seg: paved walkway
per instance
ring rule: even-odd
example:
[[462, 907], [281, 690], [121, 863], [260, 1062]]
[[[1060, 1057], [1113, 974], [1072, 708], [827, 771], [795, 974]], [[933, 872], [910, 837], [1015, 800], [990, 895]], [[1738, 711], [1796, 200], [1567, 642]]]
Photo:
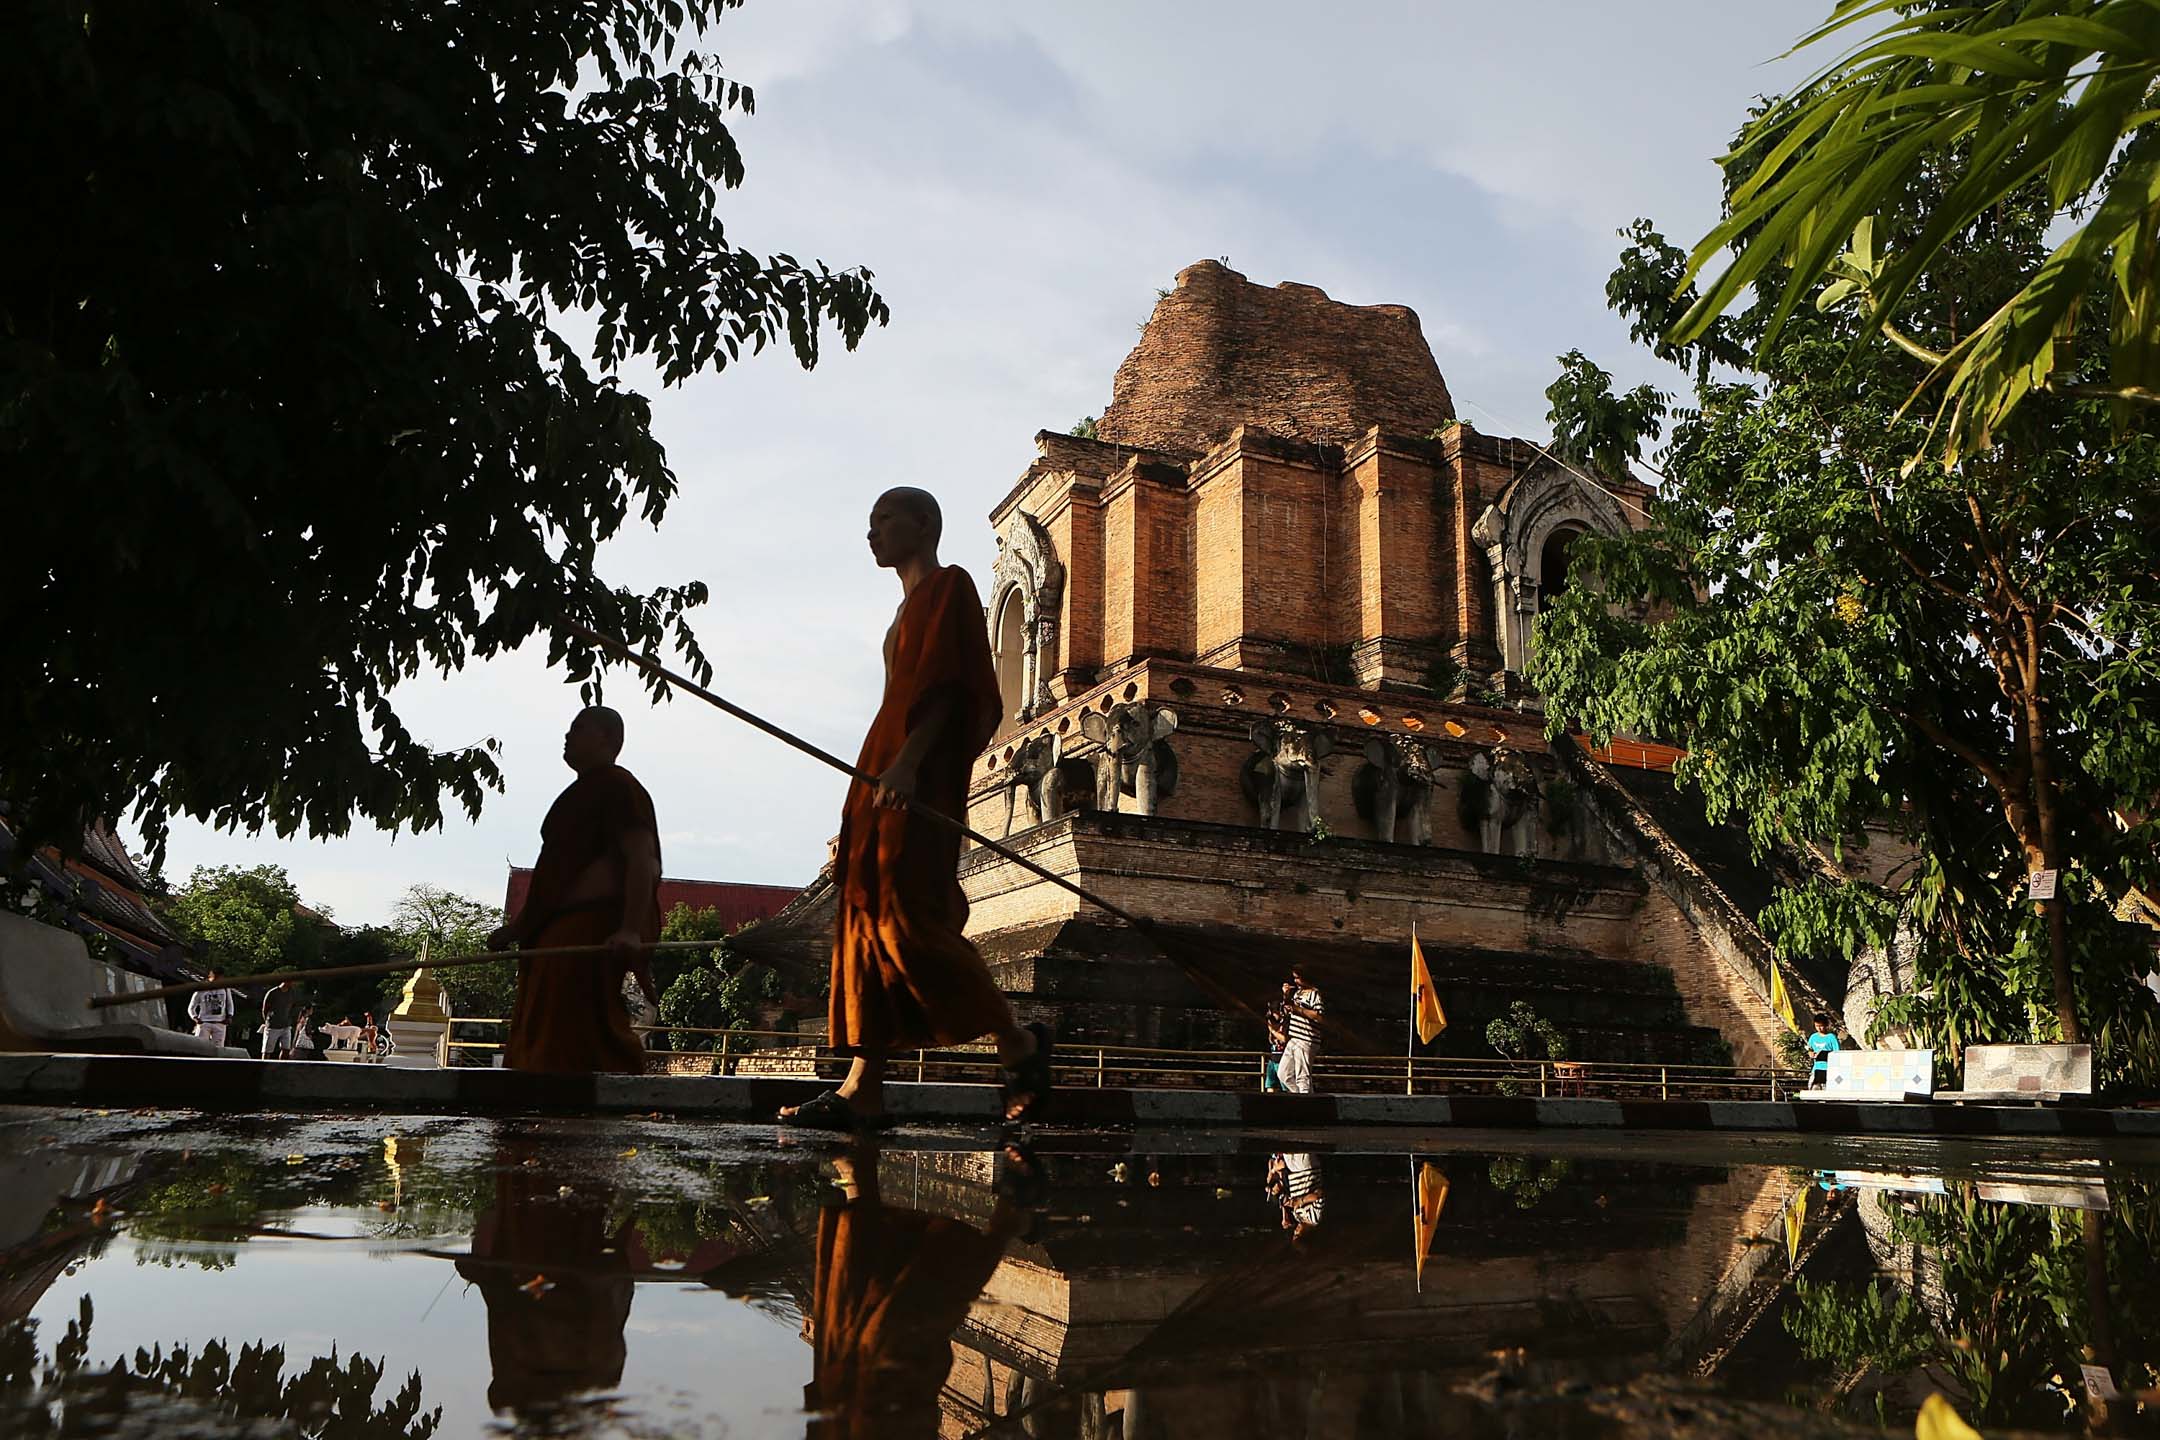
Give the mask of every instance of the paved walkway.
[[[1295, 1095], [1185, 1090], [1073, 1089], [1060, 1092], [1055, 1125], [1082, 1128], [1125, 1126], [1240, 1128], [1359, 1126], [1560, 1130], [1715, 1131], [1863, 1135], [2160, 1137], [2160, 1111], [1999, 1105], [1572, 1099], [1484, 1096]], [[817, 1092], [820, 1082], [785, 1078], [544, 1075], [481, 1069], [412, 1069], [344, 1064], [150, 1057], [0, 1054], [0, 1104], [72, 1104], [302, 1111], [365, 1108], [439, 1112], [665, 1112], [740, 1121], [760, 1120]], [[997, 1092], [979, 1084], [888, 1084], [889, 1107], [903, 1122], [986, 1122], [997, 1118]]]

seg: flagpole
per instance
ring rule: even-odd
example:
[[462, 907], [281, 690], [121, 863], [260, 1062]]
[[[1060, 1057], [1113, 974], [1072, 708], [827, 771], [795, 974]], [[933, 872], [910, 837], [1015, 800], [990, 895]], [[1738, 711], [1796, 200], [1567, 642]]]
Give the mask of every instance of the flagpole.
[[[1417, 1033], [1417, 1015], [1420, 996], [1415, 974], [1413, 974], [1412, 1002], [1406, 1036], [1406, 1096], [1414, 1096], [1414, 1049]], [[1413, 958], [1417, 953], [1417, 943], [1415, 922], [1413, 920]], [[1413, 1167], [1413, 1193], [1415, 1190], [1415, 1172]]]

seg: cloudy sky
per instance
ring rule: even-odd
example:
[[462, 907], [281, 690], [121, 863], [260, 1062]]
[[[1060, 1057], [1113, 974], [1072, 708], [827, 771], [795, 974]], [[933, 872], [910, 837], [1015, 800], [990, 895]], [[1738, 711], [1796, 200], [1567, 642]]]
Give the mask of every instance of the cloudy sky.
[[[636, 588], [702, 578], [713, 594], [699, 624], [722, 693], [849, 755], [879, 698], [878, 646], [899, 590], [870, 564], [860, 535], [870, 500], [886, 485], [919, 484], [945, 501], [949, 558], [986, 579], [992, 547], [985, 516], [1033, 457], [1033, 435], [1099, 412], [1159, 288], [1193, 260], [1220, 257], [1258, 283], [1300, 280], [1345, 301], [1413, 306], [1464, 418], [1481, 430], [1545, 438], [1543, 393], [1561, 352], [1579, 346], [1627, 383], [1679, 380], [1631, 347], [1602, 300], [1621, 225], [1648, 215], [1685, 246], [1715, 218], [1718, 154], [1755, 96], [1790, 82], [1795, 66], [1771, 61], [1829, 4], [1755, 0], [1513, 0], [1503, 5], [1417, 0], [1322, 7], [1269, 1], [751, 0], [708, 37], [732, 74], [756, 87], [758, 113], [737, 126], [749, 171], [729, 210], [739, 244], [870, 267], [893, 310], [892, 324], [806, 373], [775, 355], [667, 391], [638, 373], [683, 488], [662, 529], [622, 537], [604, 556], [610, 578]], [[507, 864], [531, 862], [541, 815], [564, 782], [558, 737], [578, 698], [529, 651], [397, 692], [407, 723], [440, 746], [499, 739], [509, 784], [477, 821], [418, 836], [361, 832], [320, 844], [175, 827], [167, 871], [178, 882], [196, 865], [280, 863], [308, 898], [348, 924], [384, 919], [405, 887], [426, 881], [499, 903]], [[655, 793], [669, 875], [777, 883], [810, 879], [836, 826], [841, 780], [713, 711], [678, 703], [654, 710], [624, 681], [610, 691], [631, 722], [625, 761]]]

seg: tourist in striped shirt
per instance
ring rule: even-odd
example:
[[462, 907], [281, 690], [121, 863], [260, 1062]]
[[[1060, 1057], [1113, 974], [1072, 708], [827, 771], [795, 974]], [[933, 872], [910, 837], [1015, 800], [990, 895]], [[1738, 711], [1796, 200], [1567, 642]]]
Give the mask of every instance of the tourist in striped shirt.
[[1284, 1003], [1287, 1038], [1278, 1068], [1282, 1088], [1293, 1093], [1308, 1094], [1312, 1092], [1311, 1064], [1316, 1050], [1318, 1029], [1324, 1008], [1320, 991], [1308, 983], [1300, 968], [1293, 966], [1291, 974], [1292, 990]]

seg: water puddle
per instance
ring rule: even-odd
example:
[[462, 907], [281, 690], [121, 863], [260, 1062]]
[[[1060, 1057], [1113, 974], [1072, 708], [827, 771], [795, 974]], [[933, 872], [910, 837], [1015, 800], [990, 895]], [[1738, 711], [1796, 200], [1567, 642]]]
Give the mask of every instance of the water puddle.
[[1986, 1431], [2154, 1433], [2160, 1375], [2160, 1168], [2148, 1152], [1694, 1141], [1557, 1141], [1462, 1136], [1416, 1154], [1307, 1149], [1149, 1153], [1116, 1136], [1048, 1140], [1036, 1156], [1003, 1154], [975, 1135], [909, 1136], [875, 1153], [780, 1145], [771, 1131], [666, 1121], [254, 1120], [245, 1125], [172, 1114], [0, 1110], [0, 1434], [11, 1436], [1019, 1436], [1093, 1440], [1266, 1436], [1566, 1436], [1905, 1433], [1935, 1392]]

